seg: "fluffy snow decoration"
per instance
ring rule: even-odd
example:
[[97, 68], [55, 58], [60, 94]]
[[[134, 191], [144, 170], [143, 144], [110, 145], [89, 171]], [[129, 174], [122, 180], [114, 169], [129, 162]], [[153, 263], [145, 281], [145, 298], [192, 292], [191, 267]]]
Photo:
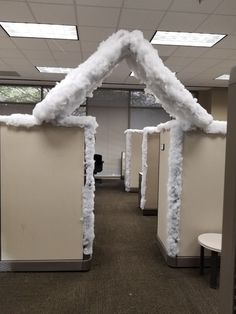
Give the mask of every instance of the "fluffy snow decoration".
[[169, 161], [169, 165], [168, 184], [167, 188], [168, 190], [168, 194], [167, 233], [167, 252], [169, 256], [174, 257], [178, 254], [179, 250], [178, 244], [179, 242], [179, 227], [181, 202], [182, 182], [182, 171], [183, 159], [182, 155], [183, 147], [183, 137], [184, 131], [180, 125], [176, 124], [175, 126], [171, 128], [170, 133]]
[[143, 34], [139, 31], [134, 31], [130, 32], [121, 30], [109, 37], [106, 41], [102, 42], [95, 53], [77, 68], [73, 70], [57, 85], [48, 93], [44, 100], [37, 104], [32, 114], [40, 121], [49, 121], [62, 118], [70, 114], [83, 103], [87, 96], [91, 97], [93, 92], [110, 73], [119, 62], [125, 59], [137, 78], [141, 80], [153, 94], [159, 98], [165, 110], [173, 117], [188, 125], [203, 128], [210, 124], [213, 119], [197, 102], [197, 101], [169, 69], [165, 67], [157, 52], [149, 42], [143, 38]]
[[145, 127], [143, 130], [142, 149], [142, 172], [141, 191], [141, 195], [140, 208], [143, 209], [145, 208], [146, 200], [146, 189], [147, 173], [148, 165], [147, 163], [148, 137], [149, 134], [159, 133], [158, 128], [156, 127]]
[[[84, 255], [91, 255], [93, 250], [94, 230], [94, 197], [95, 185], [93, 173], [94, 167], [95, 139], [96, 129], [98, 125], [95, 118], [87, 116], [83, 117], [77, 116], [69, 116], [63, 119], [52, 121], [52, 125], [53, 124], [60, 127], [77, 127], [84, 128], [85, 136], [85, 162], [86, 180], [85, 185], [83, 189], [83, 206], [82, 210], [83, 214], [83, 239]], [[41, 124], [42, 122], [35, 117], [31, 115], [23, 114], [14, 114], [9, 116], [0, 116], [0, 123], [5, 123], [6, 125], [18, 127], [25, 127], [30, 128]]]
[[220, 121], [214, 120], [212, 123], [205, 128], [204, 129], [205, 132], [211, 134], [221, 134], [225, 135], [227, 132], [227, 122], [225, 121]]
[[126, 142], [125, 161], [125, 190], [126, 192], [130, 192], [130, 188], [131, 182], [130, 183], [131, 178], [130, 171], [131, 173], [131, 168], [132, 146], [132, 142], [131, 138], [133, 133], [143, 133], [143, 130], [135, 129], [128, 129], [124, 132], [126, 136]]
[[0, 115], [0, 123], [5, 123], [6, 125], [18, 127], [28, 127], [26, 128], [32, 127], [38, 125], [42, 124], [41, 123], [37, 118], [32, 115], [26, 114], [11, 114], [13, 115], [3, 116]]

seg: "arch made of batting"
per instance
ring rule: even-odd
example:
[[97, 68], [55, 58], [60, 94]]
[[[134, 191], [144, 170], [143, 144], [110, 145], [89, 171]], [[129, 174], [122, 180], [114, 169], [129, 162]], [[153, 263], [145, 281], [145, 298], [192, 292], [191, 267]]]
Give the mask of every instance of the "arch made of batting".
[[83, 63], [73, 70], [58, 84], [49, 92], [45, 99], [36, 105], [33, 114], [37, 120], [41, 122], [46, 121], [60, 120], [69, 115], [85, 101], [86, 97], [92, 97], [92, 92], [101, 85], [103, 81], [122, 60], [125, 58], [130, 69], [141, 82], [144, 83], [151, 92], [158, 97], [164, 109], [173, 117], [178, 120], [184, 125], [198, 127], [203, 129], [210, 125], [213, 119], [176, 77], [163, 63], [158, 54], [157, 50], [153, 48], [149, 41], [145, 40], [142, 33], [138, 31], [129, 32], [124, 30], [120, 30], [112, 35], [105, 41], [100, 44], [96, 52], [92, 55]]

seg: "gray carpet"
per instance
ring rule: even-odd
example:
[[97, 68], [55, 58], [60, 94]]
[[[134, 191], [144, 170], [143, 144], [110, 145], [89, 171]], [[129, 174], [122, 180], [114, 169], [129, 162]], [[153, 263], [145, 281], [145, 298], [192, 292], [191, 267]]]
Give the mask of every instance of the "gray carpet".
[[198, 269], [179, 269], [169, 268], [165, 263], [156, 244], [156, 217], [143, 217], [137, 207], [138, 203], [138, 194], [124, 192], [122, 180], [104, 180], [101, 184], [97, 184], [95, 213], [96, 217], [96, 236], [92, 266], [90, 271], [85, 273], [74, 272], [40, 273], [0, 273], [0, 314], [19, 314], [23, 313], [32, 314], [36, 313], [75, 314], [123, 314], [182, 313], [204, 313], [208, 314], [217, 313], [218, 291], [209, 288], [207, 277], [200, 277]]

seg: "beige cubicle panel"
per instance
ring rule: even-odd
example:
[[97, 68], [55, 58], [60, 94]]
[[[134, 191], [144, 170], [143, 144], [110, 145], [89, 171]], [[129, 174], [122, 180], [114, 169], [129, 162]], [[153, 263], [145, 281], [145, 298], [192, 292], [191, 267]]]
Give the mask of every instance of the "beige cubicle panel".
[[[222, 232], [223, 199], [224, 183], [225, 149], [225, 135], [206, 134], [201, 132], [187, 132], [184, 134], [183, 153], [183, 161], [182, 184], [179, 237], [179, 253], [177, 257], [170, 262], [173, 266], [196, 266], [199, 260], [199, 247], [197, 239], [199, 234], [210, 232]], [[160, 152], [160, 170], [158, 220], [158, 238], [164, 249], [166, 248], [167, 228], [167, 191], [166, 187], [168, 178], [168, 160], [169, 132], [165, 132], [161, 134], [161, 144], [165, 144], [165, 150]]]
[[158, 202], [158, 198], [159, 168], [159, 163], [160, 137], [160, 133], [154, 133], [150, 134], [147, 134], [147, 163], [146, 182], [145, 201], [146, 199], [145, 205], [143, 209], [143, 214], [145, 211], [151, 214], [152, 213], [153, 214], [157, 212]]
[[82, 193], [84, 178], [84, 130], [80, 128], [68, 128], [45, 125], [38, 127], [34, 127], [29, 129], [1, 126], [1, 250], [1, 259], [0, 266], [1, 270], [83, 270], [83, 254]]
[[127, 152], [126, 155], [126, 160], [125, 165], [127, 168], [127, 165], [130, 166], [129, 173], [129, 182], [130, 186], [129, 188], [130, 192], [136, 192], [138, 191], [139, 183], [139, 172], [141, 171], [142, 163], [142, 138], [143, 134], [142, 133], [138, 133], [132, 132], [130, 137], [131, 143], [131, 158], [130, 162], [131, 163], [127, 162]]

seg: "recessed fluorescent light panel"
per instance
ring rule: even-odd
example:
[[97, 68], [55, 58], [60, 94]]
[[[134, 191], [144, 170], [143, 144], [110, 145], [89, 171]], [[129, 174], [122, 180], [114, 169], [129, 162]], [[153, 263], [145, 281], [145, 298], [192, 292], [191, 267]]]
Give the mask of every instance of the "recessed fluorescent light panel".
[[36, 38], [59, 39], [63, 39], [78, 40], [78, 36], [76, 26], [68, 25], [41, 24], [29, 23], [22, 23], [0, 22], [0, 24], [3, 28], [8, 34], [9, 36], [14, 37], [21, 37]]
[[36, 66], [36, 68], [37, 68], [39, 72], [44, 73], [51, 73], [62, 74], [66, 74], [70, 72], [70, 71], [74, 69], [73, 68], [69, 68], [53, 67], [40, 67]]
[[152, 44], [165, 45], [187, 46], [209, 47], [211, 47], [221, 40], [221, 39], [225, 37], [227, 35], [217, 34], [197, 33], [177, 32], [157, 31], [151, 41]]
[[229, 80], [230, 76], [229, 74], [224, 74], [220, 76], [215, 78], [215, 80]]
[[[132, 71], [129, 76], [134, 77], [135, 77], [134, 73]], [[171, 72], [175, 74], [177, 73], [175, 72]]]

